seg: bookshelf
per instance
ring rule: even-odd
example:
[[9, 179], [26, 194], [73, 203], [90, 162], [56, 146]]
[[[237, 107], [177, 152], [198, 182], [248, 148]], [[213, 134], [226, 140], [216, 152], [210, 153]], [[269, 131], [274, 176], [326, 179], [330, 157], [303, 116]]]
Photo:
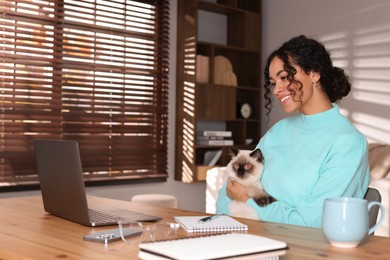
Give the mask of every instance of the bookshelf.
[[[196, 137], [204, 131], [229, 131], [233, 134], [230, 139], [234, 142], [234, 147], [239, 148], [253, 149], [260, 138], [261, 80], [261, 0], [218, 0], [214, 1], [196, 0], [178, 1], [177, 65], [176, 116], [176, 135], [175, 180], [189, 183], [205, 180], [205, 171], [210, 167], [205, 164], [205, 152], [223, 150], [222, 155], [216, 165], [225, 166], [230, 159], [229, 146], [199, 144]], [[250, 109], [248, 113], [241, 114], [242, 104], [249, 105]]]

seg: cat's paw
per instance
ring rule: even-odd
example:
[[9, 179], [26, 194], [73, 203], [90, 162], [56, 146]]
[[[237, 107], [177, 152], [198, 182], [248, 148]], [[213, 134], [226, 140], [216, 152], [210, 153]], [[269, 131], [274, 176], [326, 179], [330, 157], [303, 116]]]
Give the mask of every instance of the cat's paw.
[[263, 197], [255, 198], [254, 197], [255, 202], [260, 206], [263, 207], [268, 205], [271, 204], [271, 203], [276, 201], [276, 199], [271, 196], [261, 196]]
[[260, 206], [263, 207], [269, 204], [269, 200], [268, 196], [261, 196], [263, 197], [255, 198], [254, 197], [255, 202]]
[[269, 205], [270, 204], [276, 201], [276, 199], [274, 197], [270, 196], [268, 197], [269, 201]]

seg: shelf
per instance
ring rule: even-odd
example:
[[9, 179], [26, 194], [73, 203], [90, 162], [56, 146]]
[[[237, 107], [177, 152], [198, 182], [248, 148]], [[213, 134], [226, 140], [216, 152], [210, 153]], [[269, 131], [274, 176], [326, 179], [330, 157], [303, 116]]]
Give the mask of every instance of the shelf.
[[[205, 163], [205, 154], [209, 151], [223, 150], [222, 155], [216, 164], [224, 167], [230, 160], [229, 146], [197, 145], [197, 134], [205, 130], [222, 131], [230, 131], [233, 135], [227, 139], [233, 140], [235, 148], [244, 149], [253, 149], [260, 139], [261, 115], [261, 0], [219, 0], [215, 3], [201, 0], [178, 1], [177, 69], [176, 116], [176, 149], [175, 180], [190, 183], [204, 180], [208, 167]], [[249, 118], [242, 118], [240, 108], [243, 103], [249, 103], [253, 110]], [[210, 21], [198, 21], [199, 12], [209, 19], [215, 19], [226, 24], [213, 23], [210, 30]], [[211, 35], [211, 39], [207, 39], [207, 35]], [[249, 138], [252, 142], [247, 144]], [[208, 14], [204, 15], [205, 10]]]
[[[199, 10], [214, 14], [218, 17], [225, 17], [226, 22], [226, 28], [221, 28], [221, 30], [226, 30], [227, 41], [225, 45], [231, 47], [243, 48], [245, 50], [255, 51], [259, 49], [261, 45], [261, 23], [261, 17], [260, 12], [255, 12], [240, 8], [234, 7], [234, 2], [229, 5], [219, 4], [203, 1], [198, 1]], [[199, 34], [201, 34], [202, 30], [206, 30], [210, 28], [210, 23], [207, 23], [206, 27], [203, 27], [201, 21], [196, 21], [196, 30], [199, 30]], [[260, 10], [261, 3], [259, 4], [255, 10]], [[203, 40], [198, 42], [205, 44], [208, 42]], [[222, 47], [215, 42], [216, 47]], [[257, 3], [260, 1], [246, 1]], [[207, 44], [213, 44], [211, 41]], [[198, 16], [194, 16], [195, 20]], [[218, 21], [219, 24], [222, 21]]]
[[214, 3], [212, 2], [199, 0], [198, 3], [198, 9], [201, 10], [218, 13], [223, 14], [227, 14], [234, 13], [239, 11], [244, 12], [249, 12], [260, 13], [261, 5], [261, 3], [259, 6], [259, 1], [246, 0], [238, 1], [218, 1], [218, 3]]
[[[201, 49], [208, 49], [210, 50], [211, 48], [223, 50], [228, 51], [232, 51], [246, 53], [251, 53], [256, 55], [258, 54], [258, 50], [254, 49], [255, 50], [251, 50], [247, 48], [238, 46], [231, 45], [227, 45], [216, 43], [203, 41], [199, 41], [197, 42], [198, 50], [202, 53]], [[203, 51], [203, 53], [206, 52], [208, 51]]]

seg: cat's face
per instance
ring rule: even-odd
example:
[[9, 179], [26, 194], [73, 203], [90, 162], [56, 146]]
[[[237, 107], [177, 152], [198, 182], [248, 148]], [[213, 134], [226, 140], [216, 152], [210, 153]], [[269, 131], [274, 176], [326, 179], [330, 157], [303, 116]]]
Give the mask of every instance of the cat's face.
[[231, 160], [227, 166], [228, 172], [230, 178], [244, 180], [255, 179], [259, 180], [264, 167], [263, 163], [264, 157], [259, 149], [253, 150], [239, 150], [231, 149], [232, 156]]

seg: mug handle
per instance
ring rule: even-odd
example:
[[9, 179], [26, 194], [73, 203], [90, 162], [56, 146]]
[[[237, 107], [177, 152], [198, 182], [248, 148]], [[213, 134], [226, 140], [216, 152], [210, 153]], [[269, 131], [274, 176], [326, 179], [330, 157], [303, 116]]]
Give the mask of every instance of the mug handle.
[[380, 226], [384, 220], [384, 216], [385, 212], [384, 205], [376, 201], [372, 201], [368, 203], [368, 212], [370, 212], [370, 210], [374, 205], [378, 205], [380, 207], [381, 211], [381, 216], [379, 220], [374, 226], [369, 229], [368, 234], [369, 235], [373, 233], [374, 233], [375, 230], [380, 227]]

